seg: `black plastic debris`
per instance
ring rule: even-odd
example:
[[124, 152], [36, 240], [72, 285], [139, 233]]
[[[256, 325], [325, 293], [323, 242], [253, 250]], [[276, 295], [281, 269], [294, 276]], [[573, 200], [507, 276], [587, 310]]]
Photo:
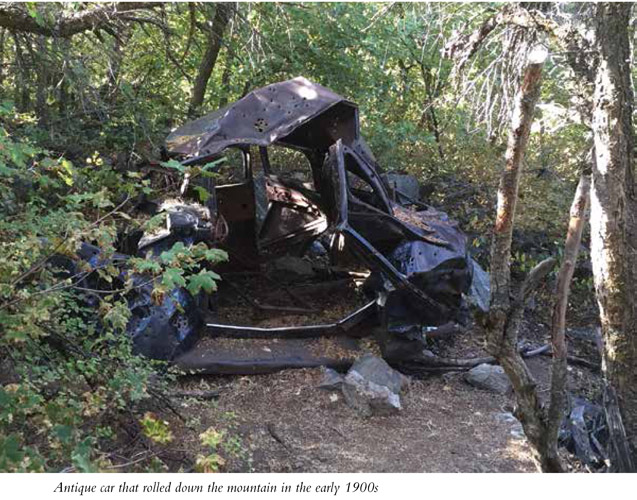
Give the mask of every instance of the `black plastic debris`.
[[182, 288], [175, 288], [165, 295], [159, 304], [153, 303], [151, 296], [153, 284], [142, 284], [149, 279], [144, 276], [134, 276], [133, 283], [141, 282], [142, 286], [137, 288], [129, 300], [129, 305], [131, 312], [131, 317], [127, 326], [127, 333], [132, 337], [134, 352], [153, 359], [170, 360], [191, 348], [198, 340], [203, 321], [196, 299], [186, 290]]
[[560, 445], [564, 446], [568, 451], [576, 456], [586, 465], [594, 469], [599, 469], [604, 467], [608, 458], [607, 448], [609, 436], [605, 413], [602, 407], [580, 397], [574, 399], [569, 413], [563, 422], [560, 430], [559, 439]]
[[[74, 282], [82, 288], [77, 298], [90, 307], [99, 307], [99, 299], [93, 290], [121, 289], [128, 280], [132, 280], [132, 287], [125, 295], [131, 314], [126, 330], [133, 342], [133, 352], [153, 359], [170, 360], [191, 348], [197, 341], [203, 322], [198, 298], [193, 297], [185, 288], [173, 288], [159, 301], [152, 299], [153, 283], [152, 277], [141, 274], [131, 274], [127, 266], [129, 255], [117, 254], [106, 258], [99, 247], [83, 242], [77, 252], [77, 259], [60, 256], [51, 259], [51, 265], [58, 270], [62, 277], [74, 277]], [[167, 228], [151, 238], [145, 235], [146, 239], [141, 249], [149, 255], [155, 257], [178, 241], [190, 244], [203, 240], [210, 229], [199, 216], [196, 205], [188, 206], [178, 205], [168, 213]], [[113, 264], [120, 270], [119, 276], [110, 283], [103, 282], [94, 270]], [[87, 263], [89, 268], [80, 272], [79, 262]]]

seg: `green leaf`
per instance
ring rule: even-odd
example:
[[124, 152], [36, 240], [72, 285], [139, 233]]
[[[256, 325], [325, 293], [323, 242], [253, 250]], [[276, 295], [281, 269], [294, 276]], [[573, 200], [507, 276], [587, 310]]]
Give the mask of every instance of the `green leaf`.
[[202, 289], [209, 294], [217, 290], [217, 286], [216, 281], [221, 280], [221, 277], [216, 273], [206, 270], [201, 270], [198, 274], [190, 276], [188, 279], [187, 289], [193, 296], [198, 294]]
[[174, 169], [180, 172], [181, 173], [185, 173], [187, 168], [187, 167], [182, 164], [179, 161], [172, 159], [165, 162], [161, 162], [160, 165], [166, 168], [169, 168]]
[[89, 437], [77, 445], [71, 456], [74, 466], [81, 472], [89, 473], [92, 472], [98, 472], [98, 469], [96, 465], [92, 463], [91, 458], [92, 447]]
[[52, 434], [63, 443], [69, 443], [72, 437], [73, 433], [73, 427], [68, 425], [61, 425], [59, 424], [54, 426], [52, 430]]
[[35, 2], [26, 2], [25, 5], [27, 9], [29, 16], [33, 18], [39, 26], [45, 26], [46, 24], [41, 14], [38, 10]]
[[162, 444], [167, 444], [173, 440], [173, 435], [170, 429], [168, 422], [159, 419], [152, 412], [147, 412], [140, 421], [144, 435], [153, 441]]
[[223, 440], [224, 435], [224, 431], [218, 431], [212, 427], [209, 427], [208, 429], [199, 435], [200, 440], [203, 445], [211, 448], [214, 450], [220, 445]]
[[15, 174], [16, 170], [8, 167], [6, 165], [4, 162], [0, 161], [0, 176], [11, 176]]
[[194, 188], [198, 195], [201, 202], [202, 203], [206, 203], [209, 198], [210, 198], [210, 194], [207, 189], [201, 186], [195, 186]]
[[104, 316], [104, 321], [109, 324], [116, 329], [124, 329], [128, 322], [130, 315], [130, 310], [125, 302], [117, 302], [112, 306]]
[[224, 262], [228, 260], [228, 255], [226, 251], [219, 249], [210, 249], [202, 245], [200, 246], [193, 247], [193, 254], [196, 259], [203, 259], [214, 264], [217, 263]]
[[12, 434], [6, 437], [0, 436], [0, 470], [7, 471], [12, 469], [21, 462], [24, 456], [24, 452], [20, 448], [20, 443], [19, 438], [16, 434]]
[[163, 284], [170, 289], [178, 287], [182, 287], [186, 285], [186, 282], [183, 276], [183, 270], [178, 268], [171, 267], [166, 269], [163, 274], [162, 281]]
[[170, 250], [165, 251], [160, 254], [160, 259], [163, 263], [168, 264], [175, 264], [179, 262], [179, 257], [186, 252], [186, 248], [183, 242], [176, 242]]
[[134, 270], [140, 273], [150, 272], [154, 273], [158, 273], [161, 271], [162, 267], [158, 261], [149, 259], [131, 259], [133, 266]]

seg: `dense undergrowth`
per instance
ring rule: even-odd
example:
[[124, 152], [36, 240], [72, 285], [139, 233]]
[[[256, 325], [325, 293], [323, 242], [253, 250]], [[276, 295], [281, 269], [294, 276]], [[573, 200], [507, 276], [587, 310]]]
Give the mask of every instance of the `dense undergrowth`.
[[[178, 244], [155, 260], [131, 258], [126, 265], [130, 272], [126, 277], [113, 261], [119, 236], [136, 228], [149, 229], [161, 222], [161, 217], [148, 218], [133, 212], [134, 202], [155, 194], [150, 182], [135, 171], [117, 172], [96, 153], [77, 163], [56, 155], [16, 132], [29, 117], [16, 115], [7, 105], [1, 110], [5, 125], [0, 128], [0, 192], [3, 216], [0, 221], [0, 317], [2, 361], [0, 396], [0, 469], [7, 471], [34, 471], [71, 469], [86, 472], [109, 468], [109, 456], [122, 431], [118, 426], [127, 415], [146, 431], [155, 419], [151, 416], [137, 417], [138, 403], [162, 392], [167, 375], [150, 380], [152, 374], [165, 371], [163, 365], [132, 355], [130, 339], [124, 333], [130, 314], [126, 295], [137, 285], [131, 278], [133, 272], [142, 273], [154, 282], [153, 297], [158, 301], [174, 286], [184, 286], [194, 295], [215, 290], [216, 273], [199, 267], [199, 263], [224, 260], [224, 253], [200, 245], [188, 248]], [[77, 257], [83, 242], [100, 247], [99, 261], [90, 263]]]

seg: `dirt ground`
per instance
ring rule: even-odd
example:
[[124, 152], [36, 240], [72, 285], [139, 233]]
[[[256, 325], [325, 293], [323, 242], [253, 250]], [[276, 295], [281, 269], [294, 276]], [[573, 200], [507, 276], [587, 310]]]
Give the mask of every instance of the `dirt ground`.
[[[219, 453], [226, 459], [222, 470], [229, 472], [536, 472], [536, 468], [520, 425], [511, 415], [514, 399], [512, 395], [499, 395], [474, 388], [465, 382], [462, 373], [450, 373], [411, 381], [402, 396], [403, 410], [395, 416], [362, 418], [346, 404], [341, 393], [317, 388], [323, 376], [321, 368], [292, 370], [266, 375], [223, 377], [181, 377], [178, 384], [181, 391], [219, 390], [220, 396], [214, 401], [182, 400], [178, 410], [185, 418], [185, 423], [174, 422], [180, 444], [189, 452], [177, 460], [194, 455], [199, 446], [199, 434], [211, 427], [225, 434]], [[570, 386], [572, 392], [587, 395], [594, 392], [598, 377], [585, 368], [570, 367]], [[527, 360], [543, 395], [548, 393], [550, 359], [542, 356]]]
[[[210, 387], [223, 387], [219, 401], [211, 403], [189, 402], [187, 414], [199, 416], [201, 428], [223, 426], [240, 439], [242, 452], [233, 457], [227, 457], [226, 471], [283, 472], [529, 472], [535, 470], [529, 451], [516, 426], [504, 418], [511, 399], [483, 392], [467, 385], [458, 374], [413, 381], [402, 397], [403, 410], [396, 416], [361, 418], [345, 404], [342, 394], [315, 388], [322, 376], [320, 369], [303, 369], [253, 377], [208, 381]], [[186, 387], [200, 386], [200, 382], [188, 381]]]

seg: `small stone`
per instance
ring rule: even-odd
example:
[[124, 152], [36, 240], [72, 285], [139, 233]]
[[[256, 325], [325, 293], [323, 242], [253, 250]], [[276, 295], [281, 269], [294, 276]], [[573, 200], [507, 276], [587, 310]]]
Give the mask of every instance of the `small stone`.
[[465, 374], [465, 381], [475, 387], [492, 392], [500, 394], [508, 394], [512, 389], [511, 382], [501, 366], [497, 365], [482, 364], [475, 367]]
[[511, 412], [505, 412], [496, 414], [496, 420], [497, 420], [510, 426], [510, 433], [513, 438], [519, 440], [525, 439], [525, 434], [521, 423], [517, 419]]
[[399, 393], [403, 387], [408, 378], [399, 372], [391, 368], [384, 359], [375, 356], [371, 354], [366, 354], [357, 360], [349, 371], [356, 371], [364, 378], [378, 385], [385, 386], [389, 388], [392, 392]]
[[399, 394], [405, 381], [402, 375], [390, 367], [384, 360], [369, 354], [358, 359], [351, 368], [343, 381], [342, 391], [347, 404], [364, 417], [369, 417], [373, 415], [389, 415], [394, 414], [402, 408]]

